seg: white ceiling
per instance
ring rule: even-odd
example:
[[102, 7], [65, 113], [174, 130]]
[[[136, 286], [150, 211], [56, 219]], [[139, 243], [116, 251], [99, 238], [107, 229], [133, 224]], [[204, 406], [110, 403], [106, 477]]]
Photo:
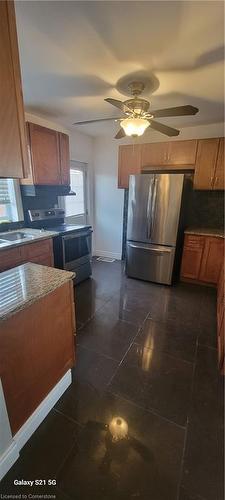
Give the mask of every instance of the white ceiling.
[[[188, 104], [196, 106], [201, 110], [197, 116], [165, 119], [161, 122], [180, 128], [197, 124], [209, 124], [223, 121], [224, 61], [224, 5], [222, 1], [65, 1], [28, 1], [18, 0], [16, 4], [16, 8], [25, 105], [26, 110], [60, 123], [69, 128], [76, 121], [114, 116], [118, 116], [117, 110], [103, 100], [106, 96], [124, 100], [125, 96], [121, 92], [120, 80], [133, 75], [153, 76], [155, 81], [159, 81], [158, 89], [152, 94], [148, 91], [145, 95], [151, 99], [153, 109]], [[80, 131], [95, 136], [104, 134], [111, 135], [119, 128], [114, 122], [76, 127]]]

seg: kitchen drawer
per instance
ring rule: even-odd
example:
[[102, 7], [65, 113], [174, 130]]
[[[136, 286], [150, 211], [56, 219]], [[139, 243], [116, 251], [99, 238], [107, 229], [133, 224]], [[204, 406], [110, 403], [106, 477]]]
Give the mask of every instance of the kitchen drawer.
[[52, 254], [48, 254], [50, 253], [46, 254], [45, 254], [34, 257], [30, 257], [30, 262], [46, 266], [53, 267], [53, 261]]
[[185, 237], [184, 246], [190, 248], [196, 248], [202, 249], [204, 246], [205, 241], [205, 237], [201, 236], [189, 235], [185, 235]]
[[14, 248], [0, 251], [0, 272], [5, 270], [16, 266], [21, 264], [23, 260], [22, 251], [22, 247], [18, 247]]
[[48, 254], [52, 252], [52, 239], [45, 239], [47, 240], [43, 240], [25, 245], [24, 244], [23, 250], [23, 254], [24, 260], [28, 261], [44, 254]]

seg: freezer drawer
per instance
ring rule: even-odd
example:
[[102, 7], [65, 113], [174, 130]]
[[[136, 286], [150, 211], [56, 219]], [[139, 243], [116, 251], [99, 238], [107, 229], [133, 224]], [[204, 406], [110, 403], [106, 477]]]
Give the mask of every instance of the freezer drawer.
[[128, 241], [127, 244], [126, 267], [126, 274], [131, 277], [164, 284], [171, 284], [175, 252], [175, 247], [171, 247], [147, 244]]

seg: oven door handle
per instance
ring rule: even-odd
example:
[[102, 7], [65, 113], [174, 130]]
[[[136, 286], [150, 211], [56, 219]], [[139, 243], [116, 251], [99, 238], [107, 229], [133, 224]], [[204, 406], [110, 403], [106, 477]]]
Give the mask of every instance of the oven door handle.
[[77, 238], [90, 236], [93, 231], [94, 230], [91, 230], [87, 232], [78, 232], [74, 234], [73, 232], [73, 234], [63, 235], [61, 236], [63, 241], [65, 241], [71, 239], [77, 239]]

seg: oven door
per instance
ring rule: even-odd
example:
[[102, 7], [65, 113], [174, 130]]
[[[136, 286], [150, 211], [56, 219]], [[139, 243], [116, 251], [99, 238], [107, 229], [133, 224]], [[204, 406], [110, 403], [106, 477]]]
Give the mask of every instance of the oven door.
[[63, 263], [63, 268], [67, 270], [73, 270], [91, 260], [91, 238], [92, 232], [90, 229], [89, 231], [77, 233], [74, 233], [62, 236]]

